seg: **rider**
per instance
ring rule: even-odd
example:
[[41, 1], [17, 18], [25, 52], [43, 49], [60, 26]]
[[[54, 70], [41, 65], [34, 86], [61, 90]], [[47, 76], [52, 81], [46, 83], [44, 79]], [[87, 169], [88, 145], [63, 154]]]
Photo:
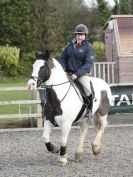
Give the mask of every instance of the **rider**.
[[59, 59], [59, 61], [62, 66], [66, 72], [72, 73], [71, 78], [73, 80], [77, 80], [80, 82], [84, 89], [85, 93], [87, 97], [87, 102], [88, 106], [87, 107], [87, 111], [85, 115], [85, 117], [90, 117], [92, 114], [93, 98], [90, 81], [89, 79], [90, 73], [90, 71], [93, 65], [95, 58], [93, 49], [91, 45], [87, 40], [88, 30], [87, 26], [83, 24], [80, 24], [76, 26], [74, 34], [75, 34], [75, 36], [72, 40], [67, 46], [62, 53]]

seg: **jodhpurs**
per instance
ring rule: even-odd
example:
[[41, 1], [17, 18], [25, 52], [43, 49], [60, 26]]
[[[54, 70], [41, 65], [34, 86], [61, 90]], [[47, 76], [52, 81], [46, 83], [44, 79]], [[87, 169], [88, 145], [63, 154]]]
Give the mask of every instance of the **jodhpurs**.
[[85, 93], [87, 97], [91, 94], [90, 80], [90, 75], [88, 74], [86, 74], [82, 76], [77, 80], [80, 82], [84, 89]]

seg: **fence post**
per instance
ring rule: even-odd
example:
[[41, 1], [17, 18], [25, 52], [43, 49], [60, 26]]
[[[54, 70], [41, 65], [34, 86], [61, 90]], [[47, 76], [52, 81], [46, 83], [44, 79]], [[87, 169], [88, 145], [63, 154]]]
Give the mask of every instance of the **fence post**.
[[31, 127], [35, 127], [35, 119], [37, 123], [37, 127], [39, 128], [43, 127], [43, 123], [45, 119], [44, 112], [44, 104], [46, 95], [44, 94], [46, 94], [44, 89], [40, 89], [35, 91], [34, 90], [30, 90], [30, 96], [32, 100], [41, 100], [41, 104], [39, 103], [36, 104], [38, 105], [32, 105], [31, 108], [31, 112], [33, 113], [37, 112], [35, 113], [41, 113], [42, 115], [41, 117], [35, 118], [31, 118]]
[[[36, 98], [36, 91], [33, 90], [29, 90], [30, 94], [30, 96], [31, 100], [35, 100]], [[30, 111], [31, 113], [35, 113], [36, 112], [36, 108], [34, 104], [30, 106]], [[35, 127], [35, 118], [34, 117], [30, 119], [31, 125], [31, 127]]]
[[[40, 113], [41, 111], [42, 115], [42, 116], [37, 118], [37, 126], [38, 128], [42, 128], [43, 126], [43, 113], [42, 106], [39, 102], [37, 105], [37, 113]], [[41, 97], [40, 90], [37, 90], [36, 94], [36, 98], [37, 100], [41, 100]]]

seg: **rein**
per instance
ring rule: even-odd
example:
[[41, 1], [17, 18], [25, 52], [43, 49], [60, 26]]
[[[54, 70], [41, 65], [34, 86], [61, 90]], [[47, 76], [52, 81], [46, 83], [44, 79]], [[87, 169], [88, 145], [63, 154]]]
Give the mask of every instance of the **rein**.
[[[52, 88], [54, 86], [58, 86], [68, 83], [70, 83], [70, 85], [66, 93], [63, 98], [62, 98], [60, 102], [62, 102], [64, 100], [68, 93], [72, 85], [79, 98], [84, 105], [86, 105], [82, 100], [80, 97], [80, 96], [77, 90], [76, 89], [74, 84], [70, 78], [68, 77], [69, 80], [65, 82], [57, 84], [47, 85], [43, 84], [42, 80], [41, 83], [41, 87], [44, 88]], [[29, 77], [34, 80], [35, 82], [36, 80], [34, 79], [38, 79], [38, 77], [33, 76]], [[84, 95], [81, 91], [81, 95], [83, 95], [84, 97]]]
[[53, 86], [57, 86], [65, 84], [70, 82], [71, 81], [67, 81], [59, 84], [45, 85], [43, 86], [46, 88], [52, 88]]
[[[67, 81], [62, 83], [49, 85], [47, 86], [48, 85], [43, 85], [43, 82], [41, 82], [44, 88], [52, 88], [53, 86], [57, 86], [62, 85], [66, 83], [69, 83], [71, 81]], [[35, 82], [36, 80], [34, 79], [38, 79], [38, 77], [32, 76], [29, 77], [34, 80]]]
[[57, 84], [53, 85], [55, 84], [49, 85], [44, 85], [43, 87], [47, 89], [48, 88], [52, 88], [54, 86], [58, 86], [68, 83], [70, 83], [70, 85], [66, 93], [62, 99], [59, 101], [62, 102], [64, 100], [68, 93], [72, 84], [71, 83], [70, 81], [67, 81], [59, 84]]

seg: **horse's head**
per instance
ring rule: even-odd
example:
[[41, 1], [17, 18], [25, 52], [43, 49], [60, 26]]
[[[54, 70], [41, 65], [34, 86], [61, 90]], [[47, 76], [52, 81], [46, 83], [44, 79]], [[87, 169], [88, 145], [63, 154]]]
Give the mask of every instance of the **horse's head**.
[[31, 78], [28, 82], [28, 86], [30, 90], [35, 90], [37, 86], [37, 80], [39, 71], [42, 66], [44, 66], [44, 63], [47, 62], [50, 57], [49, 51], [47, 49], [44, 53], [42, 52], [36, 52], [35, 56], [36, 58], [36, 60], [33, 65], [33, 71], [31, 77]]
[[39, 72], [38, 73], [37, 86], [38, 88], [41, 84], [46, 82], [50, 77], [51, 73], [51, 69], [55, 67], [52, 59], [50, 58], [48, 58], [45, 62], [43, 66], [41, 67], [40, 68]]

